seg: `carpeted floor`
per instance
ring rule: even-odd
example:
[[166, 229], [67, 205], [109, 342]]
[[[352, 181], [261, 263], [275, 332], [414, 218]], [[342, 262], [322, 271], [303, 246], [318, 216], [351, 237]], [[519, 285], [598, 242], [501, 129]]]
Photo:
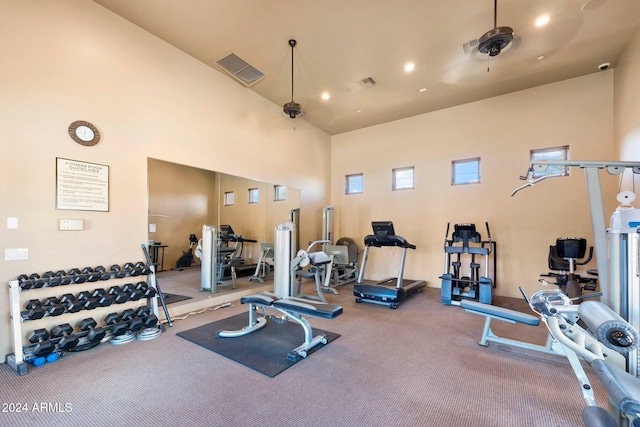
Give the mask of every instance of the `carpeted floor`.
[[[565, 359], [492, 344], [488, 348], [476, 345], [482, 330], [482, 318], [455, 307], [441, 305], [438, 288], [429, 288], [409, 299], [395, 311], [383, 306], [355, 303], [350, 286], [343, 286], [339, 295], [326, 295], [329, 302], [344, 306], [344, 314], [335, 319], [310, 319], [311, 326], [341, 334], [339, 338], [272, 379], [182, 338], [176, 334], [245, 312], [247, 307], [236, 302], [230, 307], [178, 319], [159, 339], [116, 346], [104, 344], [86, 352], [65, 355], [55, 363], [32, 369], [20, 378], [6, 364], [0, 365], [0, 384], [3, 405], [0, 420], [1, 426], [280, 426], [457, 426], [562, 427], [581, 426], [580, 413], [584, 406], [578, 382]], [[543, 344], [546, 335], [544, 327], [496, 323], [494, 331], [500, 335]], [[498, 297], [495, 304], [528, 311], [523, 301]], [[599, 405], [606, 407], [606, 395], [587, 366]]]

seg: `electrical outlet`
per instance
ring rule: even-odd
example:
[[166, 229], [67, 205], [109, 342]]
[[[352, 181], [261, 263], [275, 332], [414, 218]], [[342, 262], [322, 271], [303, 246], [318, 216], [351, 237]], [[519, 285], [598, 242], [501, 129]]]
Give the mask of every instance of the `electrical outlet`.
[[79, 219], [60, 219], [59, 222], [59, 230], [62, 231], [79, 231], [83, 230], [83, 220]]

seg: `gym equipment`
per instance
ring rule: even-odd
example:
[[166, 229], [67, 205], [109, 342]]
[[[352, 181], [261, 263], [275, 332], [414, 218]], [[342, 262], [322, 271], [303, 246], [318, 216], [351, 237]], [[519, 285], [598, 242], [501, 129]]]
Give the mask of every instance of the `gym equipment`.
[[[236, 280], [236, 269], [243, 261], [235, 254], [239, 246], [223, 246], [222, 234], [217, 231], [215, 227], [204, 224], [202, 234], [202, 240], [199, 247], [202, 254], [201, 263], [201, 291], [209, 291], [216, 294], [221, 286], [229, 286], [233, 289], [237, 289]], [[230, 226], [227, 228], [227, 235], [229, 235]]]
[[596, 291], [597, 285], [597, 278], [584, 278], [575, 273], [576, 266], [586, 265], [591, 261], [593, 253], [593, 247], [589, 248], [588, 258], [581, 262], [577, 261], [585, 257], [587, 242], [585, 238], [557, 238], [555, 246], [549, 246], [548, 265], [550, 270], [556, 271], [560, 271], [560, 273], [551, 272], [546, 274], [541, 274], [541, 277], [550, 277], [555, 279], [555, 284], [571, 298], [579, 297], [583, 290]]
[[[266, 325], [268, 318], [277, 323], [293, 320], [303, 327], [305, 339], [301, 345], [289, 352], [288, 357], [292, 361], [300, 357], [305, 358], [309, 350], [320, 344], [326, 344], [327, 340], [324, 334], [313, 336], [313, 331], [309, 323], [304, 316], [332, 319], [342, 314], [342, 307], [306, 299], [291, 297], [295, 280], [295, 272], [299, 265], [300, 261], [294, 259], [293, 252], [295, 245], [295, 225], [291, 222], [278, 225], [275, 230], [275, 259], [276, 263], [274, 285], [274, 293], [265, 292], [253, 295], [243, 296], [240, 302], [244, 304], [249, 304], [249, 324], [242, 329], [233, 331], [223, 330], [216, 332], [216, 337], [223, 338], [232, 338], [246, 335], [262, 328]], [[280, 313], [283, 317], [278, 317], [274, 315], [268, 316], [265, 309], [272, 309]], [[262, 309], [262, 316], [258, 317], [256, 313], [258, 309]]]
[[43, 318], [45, 314], [41, 301], [37, 299], [32, 299], [27, 302], [25, 311], [21, 311], [21, 318], [25, 320], [37, 320]]
[[329, 287], [322, 288], [325, 291], [338, 294], [336, 287], [348, 284], [357, 280], [358, 276], [358, 246], [352, 239], [344, 237], [337, 240], [336, 245], [324, 245], [324, 251], [333, 258], [332, 278]]
[[[323, 251], [311, 252], [311, 248], [316, 245], [323, 245], [329, 242], [328, 240], [320, 240], [309, 243], [307, 250], [299, 250], [291, 263], [293, 269], [294, 269], [297, 280], [297, 286], [293, 296], [303, 298], [308, 298], [318, 300], [327, 303], [323, 293], [323, 289], [328, 288], [331, 277], [333, 257], [328, 255]], [[302, 278], [309, 279], [314, 279], [317, 296], [301, 294]], [[305, 266], [311, 266], [308, 270], [303, 270]]]
[[[141, 246], [144, 254], [147, 261], [147, 267], [151, 276], [152, 283], [156, 286], [152, 287], [155, 288], [152, 296], [147, 296], [147, 298], [151, 298], [152, 303], [154, 312], [157, 312], [157, 301], [153, 297], [157, 296], [160, 300], [166, 319], [168, 326], [172, 328], [172, 321], [165, 302], [164, 296], [160, 288], [155, 272], [155, 268], [151, 261], [149, 253], [145, 245], [143, 243]], [[146, 293], [146, 295], [150, 295], [150, 293]]]
[[[544, 173], [548, 166], [577, 167], [584, 171], [592, 226], [599, 287], [603, 295], [603, 302], [637, 329], [640, 328], [640, 307], [637, 303], [640, 299], [640, 279], [637, 275], [638, 266], [638, 224], [640, 224], [640, 212], [630, 206], [636, 196], [632, 192], [624, 191], [618, 194], [617, 200], [621, 203], [611, 217], [607, 231], [600, 179], [600, 170], [603, 169], [611, 175], [619, 175], [629, 170], [633, 179], [640, 173], [640, 162], [588, 161], [530, 161], [527, 173], [519, 178], [530, 182], [512, 191], [512, 195], [540, 180], [533, 179], [534, 172]], [[628, 354], [628, 373], [637, 376], [640, 372], [640, 356], [637, 349]], [[546, 175], [542, 178], [550, 177], [554, 175]]]
[[[491, 237], [488, 221], [485, 221], [488, 239], [483, 241], [480, 233], [476, 231], [475, 224], [465, 223], [455, 225], [450, 240], [449, 235], [450, 223], [448, 223], [444, 241], [445, 263], [445, 273], [440, 277], [442, 281], [441, 288], [441, 300], [444, 305], [459, 305], [462, 299], [471, 299], [487, 304], [491, 304], [493, 300], [493, 290], [496, 285], [496, 243]], [[470, 261], [468, 265], [469, 275], [462, 276], [463, 267], [462, 255], [469, 255]], [[481, 275], [480, 269], [482, 265], [476, 262], [476, 255], [484, 258], [484, 268]], [[451, 260], [453, 254], [455, 259]], [[492, 257], [493, 262], [489, 263]]]
[[[530, 299], [520, 290], [530, 307], [538, 317], [499, 307], [489, 305], [470, 300], [461, 300], [461, 307], [471, 313], [486, 317], [483, 334], [479, 344], [485, 346], [492, 342], [564, 357], [568, 359], [579, 383], [583, 398], [587, 406], [581, 415], [586, 426], [619, 426], [623, 418], [632, 425], [638, 425], [633, 422], [640, 413], [640, 379], [624, 371], [626, 363], [625, 355], [637, 350], [639, 340], [639, 335], [636, 329], [602, 302], [593, 300], [585, 301], [575, 306], [565, 292], [544, 290], [536, 293]], [[542, 320], [550, 332], [545, 346], [499, 337], [492, 333], [490, 326], [492, 320], [498, 320], [510, 323], [521, 323], [537, 326]], [[579, 357], [590, 364], [610, 397], [610, 413], [603, 409], [597, 407], [591, 385], [580, 362]], [[583, 296], [575, 300], [602, 295], [594, 293]]]
[[59, 299], [55, 297], [47, 297], [43, 303], [43, 308], [46, 315], [51, 316], [59, 316], [65, 312], [65, 307], [61, 304]]
[[[396, 235], [392, 221], [375, 221], [371, 223], [374, 235], [367, 235], [364, 239], [365, 250], [357, 282], [354, 286], [353, 291], [356, 303], [366, 302], [386, 305], [390, 308], [394, 309], [410, 295], [419, 291], [426, 286], [426, 282], [422, 280], [412, 280], [403, 278], [407, 249], [415, 250], [416, 246], [411, 244], [401, 236]], [[369, 252], [372, 247], [399, 247], [403, 249], [397, 278], [389, 278], [370, 284], [363, 283], [364, 279]]]
[[60, 297], [60, 303], [64, 308], [65, 313], [75, 313], [83, 309], [84, 305], [82, 301], [76, 299], [75, 295], [68, 293], [65, 294]]
[[189, 267], [193, 264], [194, 260], [193, 250], [194, 246], [198, 244], [198, 240], [195, 234], [190, 234], [189, 239], [190, 243], [187, 251], [183, 251], [182, 255], [177, 259], [176, 264], [176, 269], [179, 270]]
[[48, 331], [44, 328], [40, 328], [33, 331], [29, 334], [28, 339], [31, 343], [36, 344], [31, 350], [31, 354], [37, 357], [41, 356], [45, 356], [51, 353], [55, 350], [55, 346], [50, 340], [50, 335]]
[[65, 323], [56, 326], [51, 329], [51, 337], [56, 338], [60, 338], [56, 345], [57, 349], [63, 351], [68, 351], [78, 345], [79, 339], [74, 333], [74, 329], [69, 323]]
[[271, 275], [274, 253], [274, 243], [261, 243], [260, 255], [258, 260], [254, 274], [248, 280], [252, 282], [264, 283], [264, 279], [269, 277]]
[[106, 335], [106, 331], [102, 327], [98, 327], [96, 320], [90, 317], [80, 320], [79, 329], [84, 332], [75, 335], [79, 338], [79, 343], [68, 351], [75, 352], [84, 351], [95, 347], [101, 343], [102, 339], [104, 339]]

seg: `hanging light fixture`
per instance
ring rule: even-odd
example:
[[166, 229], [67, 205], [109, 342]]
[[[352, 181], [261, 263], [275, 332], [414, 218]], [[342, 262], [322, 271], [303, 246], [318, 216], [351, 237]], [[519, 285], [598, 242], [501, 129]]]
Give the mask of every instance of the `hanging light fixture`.
[[291, 101], [284, 104], [283, 109], [284, 113], [293, 119], [300, 117], [304, 115], [301, 105], [294, 101], [294, 64], [293, 49], [297, 44], [296, 40], [290, 39], [288, 42], [289, 46], [291, 46]]

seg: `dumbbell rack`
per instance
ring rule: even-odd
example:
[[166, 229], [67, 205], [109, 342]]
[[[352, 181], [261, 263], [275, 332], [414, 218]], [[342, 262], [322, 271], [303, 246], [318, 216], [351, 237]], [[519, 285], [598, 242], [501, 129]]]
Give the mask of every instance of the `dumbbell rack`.
[[[6, 356], [6, 363], [19, 375], [25, 375], [28, 371], [28, 365], [25, 359], [25, 354], [23, 342], [25, 334], [23, 328], [25, 320], [22, 315], [21, 309], [22, 305], [21, 297], [24, 292], [28, 292], [34, 289], [22, 289], [19, 280], [11, 280], [9, 284], [10, 310], [12, 331], [13, 349], [14, 353]], [[93, 282], [85, 282], [59, 286], [47, 286], [46, 284], [40, 288], [35, 289], [63, 289], [67, 290], [70, 286], [79, 291], [90, 289], [102, 282], [95, 281]], [[108, 280], [115, 285], [129, 281], [132, 277], [129, 270], [126, 275], [120, 274], [116, 277], [116, 271], [110, 271]], [[152, 270], [148, 269], [140, 273], [136, 276], [146, 276], [146, 281], [149, 287], [156, 288], [155, 275]], [[156, 296], [150, 298], [146, 298], [146, 303], [151, 309], [151, 313], [158, 316], [158, 305]], [[136, 305], [140, 306], [140, 300], [130, 301], [117, 305], [123, 308], [130, 308]], [[106, 314], [109, 310], [113, 311], [113, 307], [109, 306], [97, 307], [91, 311], [102, 311]], [[64, 313], [58, 316], [46, 316], [33, 322], [38, 322], [43, 319], [59, 318], [69, 313]], [[74, 313], [77, 317], [79, 313]]]

